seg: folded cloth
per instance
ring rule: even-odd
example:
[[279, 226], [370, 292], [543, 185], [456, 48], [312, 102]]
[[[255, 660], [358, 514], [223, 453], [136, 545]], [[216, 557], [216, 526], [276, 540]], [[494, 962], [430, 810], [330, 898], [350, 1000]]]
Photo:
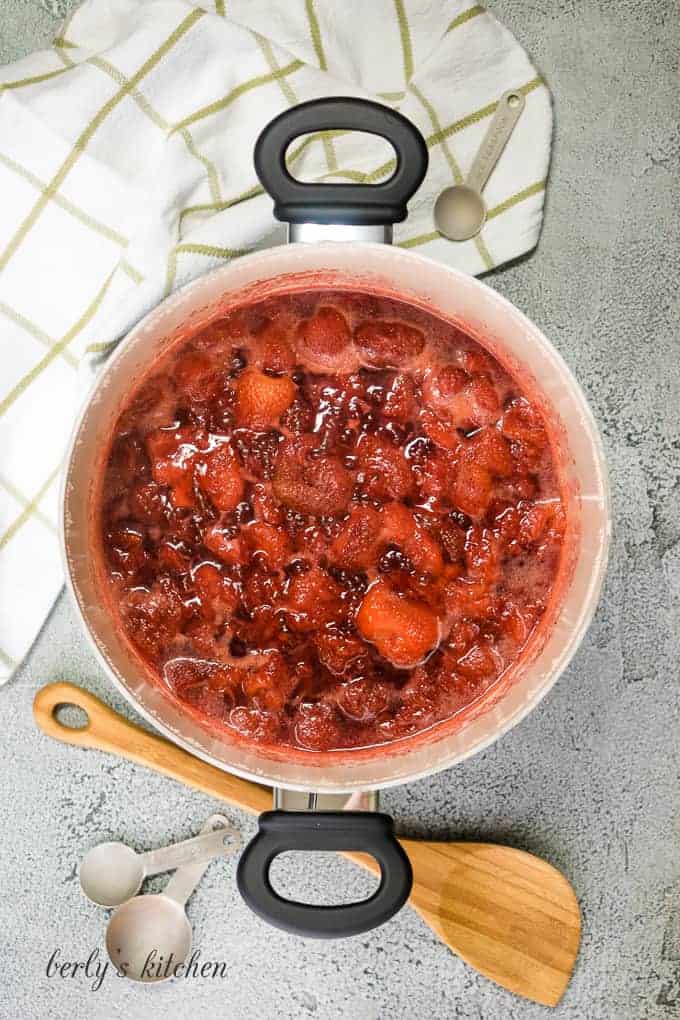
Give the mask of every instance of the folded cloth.
[[[0, 71], [0, 668], [0, 682], [10, 676], [34, 640], [63, 582], [57, 536], [58, 475], [67, 437], [81, 397], [86, 355], [102, 355], [143, 315], [174, 288], [226, 260], [283, 239], [253, 169], [252, 150], [260, 129], [274, 116], [299, 101], [330, 95], [363, 96], [394, 106], [414, 122], [426, 137], [430, 153], [429, 173], [410, 205], [409, 220], [395, 228], [395, 242], [477, 275], [533, 248], [540, 230], [551, 137], [551, 104], [546, 85], [515, 38], [485, 9], [461, 0], [206, 0], [87, 0], [68, 20], [52, 46]], [[522, 90], [527, 100], [523, 116], [487, 186], [488, 221], [478, 239], [453, 244], [436, 233], [431, 212], [440, 189], [465, 177], [500, 95], [508, 88]], [[381, 139], [333, 131], [302, 139], [292, 147], [292, 168], [301, 179], [375, 182], [390, 175], [392, 151]]]

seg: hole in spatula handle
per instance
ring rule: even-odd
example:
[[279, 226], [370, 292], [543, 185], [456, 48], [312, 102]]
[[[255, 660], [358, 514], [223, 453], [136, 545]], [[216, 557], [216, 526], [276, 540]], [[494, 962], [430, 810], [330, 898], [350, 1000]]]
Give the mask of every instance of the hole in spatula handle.
[[56, 705], [52, 711], [52, 715], [57, 724], [65, 729], [78, 730], [85, 730], [91, 722], [88, 713], [80, 706], [67, 702], [63, 702]]

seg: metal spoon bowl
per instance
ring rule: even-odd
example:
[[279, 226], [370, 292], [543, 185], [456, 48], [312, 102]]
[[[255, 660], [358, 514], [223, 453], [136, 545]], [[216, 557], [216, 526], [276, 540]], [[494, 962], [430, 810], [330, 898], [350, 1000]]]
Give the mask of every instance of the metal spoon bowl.
[[138, 892], [147, 873], [143, 857], [128, 846], [120, 842], [105, 842], [89, 850], [81, 863], [79, 875], [81, 888], [84, 894], [94, 903], [107, 907], [119, 905], [134, 896]]
[[468, 240], [478, 234], [486, 221], [487, 211], [486, 205], [481, 195], [468, 185], [460, 184], [445, 189], [439, 194], [434, 207], [434, 218], [439, 231], [451, 240], [460, 241]]
[[111, 960], [120, 972], [130, 979], [146, 983], [157, 983], [175, 977], [175, 969], [189, 958], [192, 945], [192, 929], [182, 904], [165, 893], [154, 895], [144, 895], [133, 898], [115, 911], [106, 931], [106, 949]]
[[516, 90], [508, 90], [500, 97], [494, 115], [464, 183], [456, 184], [443, 190], [436, 200], [433, 212], [435, 225], [440, 234], [453, 241], [465, 241], [477, 235], [486, 221], [487, 209], [482, 194], [491, 174], [506, 146], [525, 105], [524, 95]]

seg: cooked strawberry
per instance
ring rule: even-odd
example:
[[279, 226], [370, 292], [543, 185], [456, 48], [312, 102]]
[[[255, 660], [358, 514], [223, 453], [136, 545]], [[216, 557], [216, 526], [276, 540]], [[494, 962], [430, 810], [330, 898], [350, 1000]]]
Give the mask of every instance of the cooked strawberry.
[[352, 473], [344, 466], [338, 457], [323, 454], [318, 457], [314, 436], [309, 436], [299, 440], [289, 439], [280, 445], [273, 478], [273, 489], [277, 498], [287, 506], [300, 513], [322, 516], [341, 514], [346, 509], [351, 499], [354, 482]]
[[459, 521], [455, 519], [455, 515], [450, 514], [446, 517], [441, 519], [437, 527], [437, 533], [439, 540], [452, 564], [462, 561], [466, 535], [466, 530]]
[[314, 567], [310, 570], [294, 576], [290, 582], [285, 603], [286, 613], [289, 626], [296, 631], [312, 631], [322, 627], [329, 622], [340, 622], [345, 613], [341, 597], [341, 590], [335, 581], [319, 567]]
[[432, 723], [435, 717], [436, 709], [436, 696], [434, 692], [421, 689], [408, 689], [402, 693], [398, 704], [391, 715], [380, 721], [379, 727], [384, 739], [395, 740], [403, 738], [424, 728]]
[[292, 554], [292, 548], [290, 540], [285, 531], [272, 525], [254, 520], [242, 530], [242, 537], [251, 556], [263, 555], [272, 570], [281, 570]]
[[447, 364], [426, 371], [423, 382], [422, 391], [425, 404], [437, 410], [445, 410], [451, 401], [465, 386], [469, 381], [469, 376], [464, 370], [452, 364]]
[[196, 472], [198, 485], [210, 498], [215, 507], [220, 510], [226, 511], [234, 509], [242, 500], [244, 492], [244, 483], [236, 457], [229, 442], [224, 442], [203, 456]]
[[237, 706], [231, 710], [228, 720], [231, 727], [248, 738], [267, 743], [274, 743], [280, 735], [280, 721], [278, 716], [259, 708], [248, 708], [244, 706]]
[[366, 665], [367, 656], [365, 647], [361, 641], [355, 637], [339, 631], [320, 631], [315, 637], [315, 644], [320, 662], [335, 676], [342, 676], [349, 672], [358, 672], [361, 667]]
[[132, 513], [139, 519], [151, 523], [158, 523], [164, 518], [166, 507], [166, 497], [160, 485], [154, 481], [144, 481], [134, 486], [130, 495], [130, 506]]
[[463, 369], [470, 374], [484, 373], [491, 374], [497, 370], [498, 366], [491, 354], [485, 350], [480, 346], [468, 347], [457, 352], [456, 360], [457, 364]]
[[468, 377], [461, 369], [450, 365], [429, 373], [426, 377], [423, 388], [423, 395], [426, 402], [455, 428], [467, 430], [490, 424], [497, 420], [501, 412], [500, 399], [491, 377], [485, 374], [478, 374]]
[[189, 547], [182, 541], [175, 541], [166, 537], [160, 543], [158, 547], [158, 560], [161, 567], [165, 570], [180, 572], [184, 572], [188, 570], [191, 564], [191, 557]]
[[443, 560], [441, 548], [436, 540], [417, 520], [411, 511], [399, 503], [390, 503], [383, 509], [382, 514], [384, 528], [383, 533], [383, 540], [395, 544], [402, 549], [417, 571], [435, 576], [439, 575], [443, 568]]
[[440, 625], [437, 617], [424, 602], [400, 596], [384, 581], [378, 581], [366, 593], [357, 617], [357, 625], [364, 638], [376, 646], [379, 653], [392, 664], [400, 668], [410, 668], [423, 661], [440, 641]]
[[254, 431], [250, 429], [238, 429], [232, 438], [232, 444], [239, 458], [243, 474], [250, 479], [264, 482], [271, 479], [281, 437], [277, 431]]
[[297, 681], [288, 668], [282, 655], [277, 650], [262, 654], [258, 654], [248, 657], [239, 668], [242, 689], [245, 697], [253, 707], [277, 713], [282, 710], [296, 686]]
[[335, 706], [327, 703], [302, 703], [297, 710], [295, 718], [294, 731], [297, 743], [304, 748], [311, 750], [330, 750], [342, 746], [342, 723]]
[[413, 421], [416, 415], [415, 386], [413, 380], [409, 375], [401, 374], [396, 374], [385, 391], [381, 406], [382, 413], [388, 418], [403, 424]]
[[312, 430], [315, 419], [315, 413], [313, 408], [306, 397], [302, 395], [298, 395], [292, 403], [281, 416], [280, 421], [280, 425], [281, 429], [294, 436], [299, 436]]
[[190, 621], [186, 626], [183, 633], [190, 643], [187, 654], [191, 653], [199, 658], [218, 662], [228, 651], [224, 644], [217, 639], [217, 629], [215, 624], [202, 618], [197, 618]]
[[349, 327], [345, 318], [340, 311], [330, 306], [321, 306], [310, 319], [303, 321], [298, 328], [297, 337], [297, 348], [302, 357], [317, 368], [328, 369], [345, 362], [351, 339]]
[[121, 615], [126, 622], [131, 639], [141, 652], [155, 660], [171, 645], [174, 637], [191, 616], [191, 609], [187, 606], [177, 585], [166, 575], [161, 575], [154, 583], [151, 588], [135, 587], [126, 592], [120, 603]]
[[450, 652], [456, 662], [470, 647], [478, 638], [480, 633], [480, 629], [479, 625], [469, 620], [459, 619], [453, 623], [446, 642], [446, 651]]
[[532, 406], [526, 398], [518, 397], [513, 400], [501, 419], [501, 430], [508, 439], [527, 443], [535, 447], [539, 450], [543, 450], [549, 441], [543, 420], [536, 408]]
[[425, 409], [420, 412], [420, 423], [428, 439], [443, 449], [449, 451], [458, 451], [461, 444], [460, 435], [450, 422], [441, 418], [433, 411]]
[[219, 623], [226, 622], [237, 608], [240, 596], [238, 588], [231, 579], [224, 575], [216, 564], [205, 561], [192, 570], [192, 579], [194, 588], [199, 601], [200, 612], [206, 619]]
[[495, 616], [498, 600], [489, 587], [480, 578], [470, 583], [463, 577], [446, 582], [442, 594], [447, 615], [454, 621], [464, 620], [484, 620]]
[[254, 516], [258, 520], [276, 526], [281, 525], [284, 517], [283, 509], [277, 501], [267, 484], [258, 483], [253, 486], [250, 498]]
[[482, 641], [471, 646], [458, 661], [457, 670], [466, 678], [473, 680], [487, 680], [498, 675], [503, 665], [500, 655], [488, 642]]
[[234, 536], [232, 528], [224, 528], [216, 524], [207, 529], [203, 540], [206, 547], [226, 564], [233, 565], [240, 563], [243, 553], [240, 537]]
[[384, 524], [378, 510], [368, 506], [353, 507], [349, 516], [343, 524], [342, 529], [330, 547], [330, 556], [333, 562], [349, 571], [363, 571], [374, 565], [378, 558], [379, 538]]
[[235, 693], [237, 682], [234, 671], [224, 664], [185, 658], [177, 658], [166, 663], [164, 669], [164, 678], [169, 688], [182, 700], [192, 705], [202, 713], [210, 717], [224, 721], [235, 702]]
[[292, 403], [297, 392], [295, 384], [289, 376], [276, 376], [268, 375], [256, 369], [247, 369], [238, 378], [236, 386], [236, 418], [238, 423], [255, 429], [265, 429], [277, 423], [280, 417]]
[[499, 536], [490, 528], [473, 525], [467, 532], [464, 552], [468, 576], [475, 579], [481, 579], [488, 587], [498, 579], [502, 556], [502, 546]]
[[365, 722], [372, 722], [389, 707], [391, 696], [391, 690], [388, 684], [376, 679], [366, 678], [358, 678], [342, 685], [334, 699], [343, 714], [354, 721]]
[[209, 398], [216, 388], [218, 381], [218, 370], [216, 366], [206, 354], [196, 351], [190, 351], [179, 359], [176, 364], [173, 375], [177, 390], [191, 399], [200, 400]]
[[507, 477], [512, 474], [514, 466], [509, 444], [502, 434], [495, 428], [486, 427], [479, 430], [466, 444], [462, 455], [476, 462], [497, 477]]
[[365, 492], [373, 498], [381, 500], [390, 499], [403, 499], [409, 497], [413, 491], [414, 480], [408, 463], [404, 456], [403, 451], [388, 441], [369, 434], [364, 434], [357, 445], [356, 452], [360, 468], [359, 479]]
[[425, 346], [425, 336], [422, 331], [397, 320], [379, 320], [362, 322], [354, 332], [354, 343], [362, 358], [366, 363], [379, 367], [387, 367], [398, 368], [421, 354]]
[[158, 429], [146, 436], [146, 445], [151, 462], [151, 469], [154, 480], [160, 484], [169, 486], [171, 503], [176, 507], [191, 507], [195, 505], [193, 486], [194, 469], [197, 457], [209, 448], [209, 436], [204, 430], [187, 427]]
[[145, 546], [144, 530], [136, 525], [128, 523], [119, 526], [109, 531], [106, 536], [107, 547], [110, 561], [118, 571], [128, 576], [133, 576], [146, 565], [149, 560], [149, 556]]
[[452, 501], [456, 508], [471, 517], [476, 518], [483, 516], [489, 507], [493, 493], [493, 482], [491, 473], [472, 458], [465, 458], [460, 461], [450, 492]]
[[287, 330], [274, 320], [269, 320], [258, 333], [256, 339], [256, 353], [257, 365], [260, 369], [281, 375], [291, 372], [295, 365], [295, 355], [288, 338]]
[[245, 610], [256, 618], [264, 617], [268, 620], [272, 618], [282, 593], [281, 579], [278, 573], [274, 573], [266, 568], [254, 565], [247, 572], [243, 581], [242, 600]]
[[502, 622], [503, 632], [518, 646], [524, 645], [532, 631], [540, 614], [540, 609], [536, 604], [520, 605], [508, 602], [502, 613]]
[[424, 499], [442, 502], [446, 500], [456, 474], [458, 459], [455, 453], [443, 449], [431, 449], [422, 459], [415, 469], [419, 490]]

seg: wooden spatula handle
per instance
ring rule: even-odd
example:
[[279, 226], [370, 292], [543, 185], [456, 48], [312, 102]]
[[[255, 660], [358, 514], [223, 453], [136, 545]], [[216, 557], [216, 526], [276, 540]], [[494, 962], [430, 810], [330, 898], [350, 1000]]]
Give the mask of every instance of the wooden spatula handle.
[[[60, 741], [74, 745], [109, 752], [154, 770], [231, 804], [258, 814], [272, 808], [271, 789], [234, 777], [195, 757], [172, 743], [125, 720], [94, 695], [69, 682], [57, 682], [46, 686], [37, 692], [33, 706], [34, 716], [39, 727], [44, 733]], [[84, 726], [77, 728], [65, 725], [56, 716], [56, 709], [63, 705], [74, 705], [86, 713], [88, 720]]]

